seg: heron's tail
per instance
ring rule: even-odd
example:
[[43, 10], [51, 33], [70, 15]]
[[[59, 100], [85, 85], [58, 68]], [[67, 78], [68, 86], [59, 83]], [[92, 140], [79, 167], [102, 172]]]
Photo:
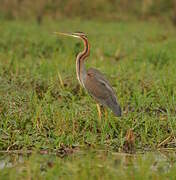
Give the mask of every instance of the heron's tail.
[[121, 108], [117, 103], [116, 107], [112, 108], [113, 113], [118, 117], [122, 116], [122, 113]]
[[106, 102], [107, 104], [106, 105], [112, 110], [114, 114], [118, 117], [122, 116], [122, 111], [120, 106], [119, 103], [118, 103], [116, 98], [115, 97], [113, 98], [109, 98]]

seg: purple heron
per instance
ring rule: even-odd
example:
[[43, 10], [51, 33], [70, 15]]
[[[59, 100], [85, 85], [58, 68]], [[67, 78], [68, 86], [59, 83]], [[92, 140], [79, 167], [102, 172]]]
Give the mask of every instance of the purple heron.
[[[87, 37], [84, 33], [80, 32], [72, 33], [67, 33], [55, 32], [55, 34], [59, 35], [63, 35], [70, 36], [78, 38], [82, 40], [84, 44], [84, 50], [79, 53], [76, 58], [76, 70], [77, 78], [81, 86], [83, 86], [88, 92], [96, 101], [104, 106], [109, 107], [113, 112], [116, 116], [121, 116], [121, 108], [118, 102], [116, 97], [115, 92], [112, 87], [102, 73], [97, 70], [93, 68], [91, 68], [86, 71], [84, 63], [84, 60], [89, 56], [90, 52], [90, 46]], [[98, 106], [97, 105], [99, 116], [101, 117], [100, 107]]]

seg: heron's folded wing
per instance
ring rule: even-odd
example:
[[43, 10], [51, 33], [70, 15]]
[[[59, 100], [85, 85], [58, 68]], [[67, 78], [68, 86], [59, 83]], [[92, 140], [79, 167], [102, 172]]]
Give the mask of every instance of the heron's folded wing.
[[98, 70], [92, 69], [88, 69], [86, 79], [84, 85], [87, 90], [97, 101], [103, 105], [107, 106], [108, 107], [113, 111], [115, 115], [120, 116], [121, 116], [121, 109], [117, 101], [117, 99], [114, 91], [109, 83], [106, 79], [103, 74], [101, 74]]
[[102, 102], [106, 99], [110, 97], [112, 97], [112, 99], [116, 99], [115, 93], [111, 86], [107, 80], [102, 73], [95, 69], [92, 69], [92, 68], [87, 71], [87, 76], [85, 82], [85, 87], [89, 93], [97, 99], [101, 100]]

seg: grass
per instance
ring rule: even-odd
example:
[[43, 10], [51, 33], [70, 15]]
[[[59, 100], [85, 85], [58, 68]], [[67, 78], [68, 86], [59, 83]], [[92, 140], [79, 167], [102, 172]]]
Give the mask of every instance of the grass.
[[[176, 58], [176, 38], [175, 29], [168, 23], [160, 24], [156, 22], [104, 22], [85, 21], [81, 22], [78, 20], [70, 21], [68, 20], [56, 22], [45, 22], [40, 26], [33, 22], [11, 21], [5, 21], [1, 20], [0, 25], [0, 111], [0, 151], [27, 150], [56, 150], [62, 147], [86, 147], [90, 146], [94, 149], [100, 147], [115, 151], [122, 151], [124, 145], [126, 132], [131, 128], [135, 136], [135, 150], [151, 149], [155, 151], [160, 143], [162, 147], [169, 148], [175, 148], [176, 122], [176, 80], [175, 76]], [[117, 119], [108, 109], [108, 115], [107, 120], [104, 116], [99, 122], [95, 102], [80, 86], [76, 78], [75, 65], [75, 56], [83, 46], [79, 41], [72, 38], [57, 37], [51, 33], [55, 31], [82, 31], [87, 33], [91, 44], [91, 54], [86, 63], [86, 67], [95, 67], [105, 74], [113, 86], [123, 110], [123, 116]], [[58, 162], [58, 169], [63, 162], [61, 160], [61, 164]], [[55, 166], [52, 173], [58, 170]], [[28, 165], [31, 169], [32, 164]]]

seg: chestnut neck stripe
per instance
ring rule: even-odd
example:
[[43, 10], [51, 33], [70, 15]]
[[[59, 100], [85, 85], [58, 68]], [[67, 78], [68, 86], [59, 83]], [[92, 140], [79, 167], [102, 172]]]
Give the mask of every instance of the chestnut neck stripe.
[[81, 55], [78, 60], [78, 68], [79, 72], [78, 73], [80, 78], [81, 73], [80, 75], [81, 68], [81, 64], [84, 59], [89, 55], [89, 46], [87, 38], [83, 37], [81, 37], [84, 42], [84, 49]]

